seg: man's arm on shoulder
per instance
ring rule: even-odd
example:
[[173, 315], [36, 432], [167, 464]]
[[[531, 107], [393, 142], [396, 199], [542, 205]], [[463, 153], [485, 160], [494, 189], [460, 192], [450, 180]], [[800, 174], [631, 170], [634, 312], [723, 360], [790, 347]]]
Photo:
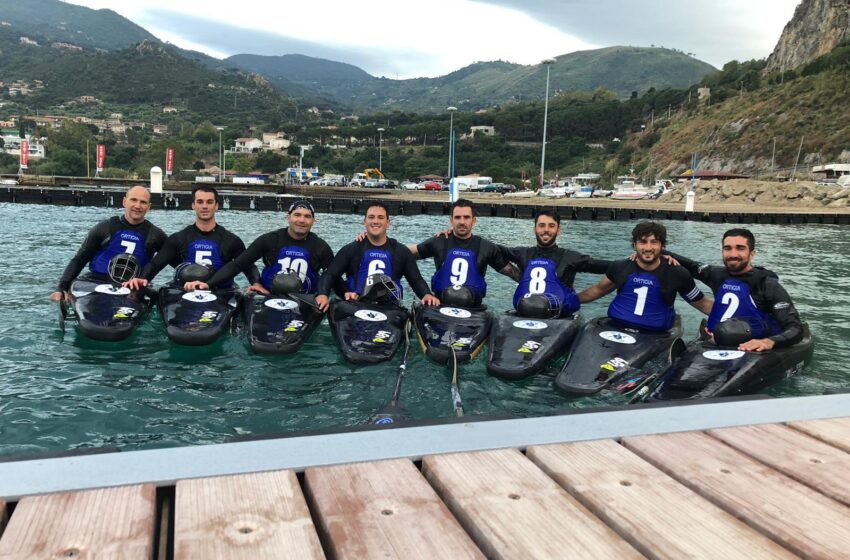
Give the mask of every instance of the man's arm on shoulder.
[[600, 280], [598, 283], [587, 288], [578, 294], [579, 300], [582, 303], [594, 301], [610, 293], [615, 290], [616, 286], [609, 278], [606, 274]]

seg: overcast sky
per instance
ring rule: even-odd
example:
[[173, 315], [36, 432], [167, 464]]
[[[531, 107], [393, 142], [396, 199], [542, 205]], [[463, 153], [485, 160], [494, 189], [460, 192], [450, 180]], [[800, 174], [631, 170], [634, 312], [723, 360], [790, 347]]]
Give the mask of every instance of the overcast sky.
[[72, 3], [94, 8], [110, 8], [138, 24], [162, 40], [220, 58], [241, 53], [279, 55], [295, 53], [351, 63], [378, 77], [403, 78], [444, 75], [476, 61], [504, 60], [528, 65], [574, 51], [617, 45], [662, 46], [688, 52], [718, 68], [730, 60], [748, 60], [769, 55], [800, 0], [429, 0], [419, 2], [391, 0], [338, 0], [225, 2], [220, 0], [68, 0]]

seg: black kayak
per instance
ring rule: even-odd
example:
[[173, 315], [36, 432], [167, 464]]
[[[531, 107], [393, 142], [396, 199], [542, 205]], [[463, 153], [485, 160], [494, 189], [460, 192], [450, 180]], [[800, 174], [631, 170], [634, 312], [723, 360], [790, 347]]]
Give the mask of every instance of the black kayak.
[[244, 303], [244, 314], [249, 344], [253, 352], [263, 354], [288, 354], [296, 352], [300, 348], [322, 321], [324, 314], [308, 302], [312, 301], [315, 306], [314, 296], [302, 294], [295, 296], [265, 296], [258, 294], [253, 294], [246, 297]]
[[681, 319], [677, 314], [674, 326], [666, 331], [655, 331], [625, 327], [607, 317], [594, 318], [581, 329], [573, 345], [571, 353], [555, 380], [556, 389], [567, 394], [591, 395], [608, 388], [621, 392], [628, 392], [644, 381], [646, 373], [641, 370], [648, 362], [660, 356], [668, 356], [673, 345], [682, 336]]
[[514, 380], [522, 379], [538, 372], [551, 360], [563, 355], [569, 348], [584, 322], [580, 314], [575, 314], [568, 317], [551, 319], [533, 319], [520, 317], [512, 312], [501, 317], [493, 329], [490, 337], [487, 370], [493, 376]]
[[813, 356], [814, 343], [808, 325], [804, 324], [802, 341], [789, 347], [760, 352], [741, 351], [734, 348], [720, 348], [712, 342], [700, 340], [690, 343], [685, 351], [661, 376], [647, 399], [652, 401], [694, 399], [751, 394], [769, 385], [797, 374]]
[[160, 288], [157, 302], [165, 325], [167, 334], [171, 340], [179, 344], [196, 346], [209, 344], [215, 341], [229, 328], [231, 319], [241, 304], [241, 296], [237, 290], [204, 291], [200, 290], [188, 292], [173, 286]]
[[103, 341], [119, 341], [128, 338], [146, 315], [151, 305], [150, 299], [145, 293], [133, 291], [114, 282], [85, 277], [80, 277], [72, 283], [70, 303], [72, 315], [68, 315], [68, 310], [64, 302], [60, 306], [60, 326], [64, 331], [64, 321], [68, 319], [77, 320], [79, 331], [91, 339]]
[[477, 356], [487, 339], [494, 321], [493, 314], [485, 308], [465, 308], [449, 306], [420, 306], [415, 309], [415, 324], [420, 344], [427, 357], [440, 364], [448, 364], [451, 359], [453, 349], [458, 363], [469, 361]]
[[404, 329], [410, 313], [405, 309], [396, 305], [384, 305], [354, 301], [335, 300], [331, 304], [329, 312], [329, 321], [333, 335], [346, 360], [355, 364], [371, 364], [383, 362], [392, 358], [404, 338]]

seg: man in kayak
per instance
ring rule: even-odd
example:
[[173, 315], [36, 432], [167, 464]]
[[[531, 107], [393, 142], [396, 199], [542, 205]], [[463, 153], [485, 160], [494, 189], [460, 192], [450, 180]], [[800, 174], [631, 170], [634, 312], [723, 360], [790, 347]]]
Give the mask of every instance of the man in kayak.
[[751, 231], [741, 228], [735, 228], [724, 232], [722, 239], [722, 257], [724, 266], [712, 266], [691, 260], [678, 254], [668, 253], [695, 277], [707, 285], [713, 292], [715, 300], [707, 321], [707, 331], [712, 334], [719, 324], [730, 319], [740, 319], [750, 327], [746, 334], [750, 339], [739, 344], [738, 349], [746, 351], [763, 351], [790, 346], [800, 341], [803, 336], [803, 326], [797, 311], [789, 295], [780, 284], [776, 274], [764, 268], [752, 266], [755, 255], [755, 238]]
[[[384, 204], [372, 201], [367, 209], [364, 219], [366, 234], [362, 240], [352, 242], [341, 249], [320, 279], [316, 303], [326, 309], [329, 303], [328, 295], [332, 286], [345, 275], [347, 290], [344, 294], [344, 300], [356, 300], [363, 292], [369, 277], [378, 274], [385, 274], [396, 282], [403, 276], [407, 279], [415, 294], [420, 297], [423, 305], [440, 305], [440, 300], [432, 294], [417, 268], [415, 258], [407, 247], [387, 235], [390, 224], [389, 212]], [[401, 293], [396, 293], [395, 298], [401, 301]]]
[[[242, 240], [236, 235], [217, 223], [215, 216], [220, 207], [220, 198], [215, 188], [203, 185], [195, 188], [192, 192], [192, 208], [195, 213], [195, 222], [182, 230], [169, 236], [160, 251], [143, 269], [140, 276], [124, 283], [125, 287], [137, 290], [148, 285], [150, 281], [166, 266], [170, 264], [176, 268], [184, 263], [188, 264], [192, 263], [206, 266], [213, 273], [232, 261], [246, 250]], [[259, 273], [253, 263], [244, 271], [250, 283], [259, 282]], [[231, 281], [220, 286], [230, 288], [235, 284]]]
[[561, 231], [561, 217], [556, 211], [544, 210], [539, 212], [535, 218], [534, 229], [537, 245], [533, 247], [500, 247], [506, 260], [516, 264], [522, 272], [513, 297], [513, 305], [521, 316], [539, 318], [552, 318], [560, 316], [567, 316], [579, 310], [580, 306], [579, 298], [573, 287], [576, 272], [605, 273], [611, 263], [603, 260], [597, 260], [578, 252], [562, 248], [557, 245], [557, 238]]
[[[219, 270], [206, 282], [191, 282], [186, 284], [186, 289], [211, 289], [231, 281], [239, 272], [251, 267], [255, 261], [262, 258], [264, 266], [260, 280], [253, 280], [247, 291], [260, 293], [264, 295], [270, 294], [275, 276], [282, 272], [294, 272], [300, 279], [302, 293], [316, 294], [319, 284], [319, 274], [329, 267], [334, 257], [329, 245], [311, 230], [315, 222], [315, 210], [308, 200], [299, 200], [290, 205], [287, 217], [288, 227], [266, 233], [254, 240], [244, 252]], [[322, 312], [327, 311], [327, 305], [316, 300]]]
[[479, 307], [486, 293], [487, 287], [485, 276], [488, 266], [501, 273], [513, 277], [515, 272], [512, 266], [506, 261], [497, 245], [472, 233], [477, 220], [472, 202], [465, 199], [458, 199], [451, 207], [451, 230], [417, 244], [407, 245], [413, 255], [421, 259], [434, 258], [436, 271], [431, 280], [431, 288], [445, 304], [463, 307]]
[[144, 186], [133, 186], [126, 193], [122, 202], [124, 213], [100, 222], [91, 229], [78, 251], [66, 267], [58, 283], [57, 289], [50, 295], [53, 301], [70, 301], [69, 289], [72, 283], [88, 263], [91, 277], [99, 279], [107, 280], [109, 263], [117, 255], [124, 253], [132, 255], [143, 268], [162, 247], [166, 240], [165, 233], [145, 219], [151, 204], [151, 195]]
[[692, 306], [706, 314], [711, 311], [712, 301], [697, 288], [692, 277], [685, 268], [671, 265], [660, 256], [666, 243], [666, 227], [656, 222], [641, 222], [632, 230], [632, 242], [636, 255], [634, 260], [629, 259], [612, 261], [601, 281], [579, 293], [579, 301], [585, 303], [595, 300], [617, 289], [617, 294], [608, 308], [608, 317], [629, 327], [660, 331], [664, 331], [673, 327], [675, 319], [674, 302], [677, 293]]

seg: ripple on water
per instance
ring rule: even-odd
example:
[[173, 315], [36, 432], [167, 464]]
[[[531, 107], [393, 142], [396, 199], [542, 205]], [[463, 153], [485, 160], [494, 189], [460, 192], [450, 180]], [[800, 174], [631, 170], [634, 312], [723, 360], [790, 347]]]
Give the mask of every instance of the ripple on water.
[[[92, 446], [115, 446], [128, 449], [214, 443], [235, 435], [289, 432], [361, 424], [387, 400], [392, 392], [400, 355], [389, 363], [373, 367], [351, 366], [343, 361], [325, 322], [298, 354], [290, 356], [252, 356], [243, 340], [229, 335], [209, 347], [183, 347], [168, 341], [156, 310], [126, 343], [103, 343], [85, 339], [70, 328], [63, 338], [57, 328], [58, 307], [47, 299], [63, 267], [77, 249], [90, 225], [115, 213], [111, 209], [38, 207], [39, 221], [32, 220], [33, 207], [0, 203], [0, 309], [3, 319], [0, 328], [0, 455]], [[850, 353], [850, 330], [846, 319], [850, 305], [850, 277], [845, 261], [850, 249], [850, 229], [832, 226], [751, 226], [758, 240], [758, 262], [778, 272], [817, 339], [815, 359], [806, 372], [767, 391], [776, 396], [809, 395], [850, 385], [844, 357]], [[483, 356], [458, 368], [461, 393], [467, 414], [539, 416], [570, 409], [611, 404], [606, 397], [570, 399], [555, 393], [552, 386], [559, 364], [525, 380], [510, 383], [487, 375]], [[401, 401], [417, 420], [453, 416], [448, 368], [427, 361], [414, 339]], [[622, 258], [628, 253], [631, 222], [564, 222], [561, 244], [601, 258]], [[700, 260], [719, 263], [719, 239], [725, 225], [668, 221], [670, 249]], [[530, 220], [480, 218], [476, 232], [508, 246], [534, 243]], [[220, 222], [249, 242], [260, 234], [283, 225], [283, 213], [222, 212]], [[363, 226], [361, 217], [318, 215], [315, 231], [338, 250]], [[438, 217], [395, 217], [390, 232], [404, 242], [420, 241], [448, 223]], [[489, 306], [498, 313], [508, 308], [515, 284], [492, 271], [487, 277]], [[170, 233], [192, 222], [191, 211], [151, 211], [150, 219]], [[696, 333], [699, 313], [678, 303], [689, 337]], [[604, 314], [608, 299], [585, 306], [586, 317]], [[580, 289], [597, 281], [594, 275], [579, 275], [576, 285]], [[432, 263], [419, 263], [427, 279], [434, 272]]]

